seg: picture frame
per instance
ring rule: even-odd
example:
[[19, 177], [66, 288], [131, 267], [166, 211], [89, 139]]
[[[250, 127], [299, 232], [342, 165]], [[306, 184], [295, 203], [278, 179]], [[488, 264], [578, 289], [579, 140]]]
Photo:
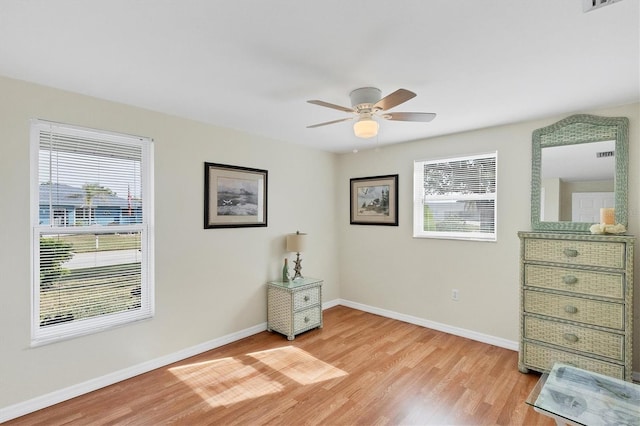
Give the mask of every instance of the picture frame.
[[206, 162], [204, 166], [204, 229], [218, 228], [267, 227], [268, 170]]
[[398, 226], [398, 174], [355, 178], [350, 178], [350, 224], [355, 225], [371, 225]]

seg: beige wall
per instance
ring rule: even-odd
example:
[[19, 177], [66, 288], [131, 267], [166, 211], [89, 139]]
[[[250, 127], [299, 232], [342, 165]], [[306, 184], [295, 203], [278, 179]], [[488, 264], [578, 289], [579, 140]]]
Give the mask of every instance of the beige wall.
[[[518, 230], [530, 230], [531, 135], [533, 130], [549, 125], [572, 114], [568, 113], [541, 120], [502, 126], [440, 137], [353, 154], [344, 154], [339, 157], [337, 186], [339, 194], [338, 215], [338, 229], [340, 253], [340, 293], [342, 299], [516, 342], [519, 337], [519, 247]], [[483, 242], [412, 238], [413, 161], [496, 151], [498, 155], [498, 242]], [[374, 176], [399, 173], [399, 227], [349, 225], [349, 178]], [[640, 150], [640, 109], [638, 104], [595, 111], [575, 111], [610, 116], [627, 116], [630, 120], [629, 232], [638, 235], [640, 204], [639, 190]], [[635, 329], [634, 352], [634, 371], [640, 371], [640, 325]], [[636, 277], [635, 323], [640, 324], [640, 291]], [[451, 300], [451, 290], [459, 289], [459, 301]], [[636, 264], [640, 265], [639, 249], [635, 253]]]
[[[238, 132], [0, 77], [0, 236], [4, 244], [0, 245], [0, 409], [136, 366], [266, 322], [265, 281], [278, 277], [284, 254], [284, 235], [297, 229], [309, 233], [309, 250], [303, 254], [305, 274], [325, 278], [324, 302], [341, 299], [420, 318], [515, 342], [518, 338], [518, 230], [530, 230], [530, 147], [532, 130], [550, 124], [571, 114], [424, 140], [354, 154], [334, 155]], [[30, 301], [29, 222], [29, 151], [28, 134], [30, 117], [151, 137], [155, 140], [156, 312], [154, 319], [100, 333], [35, 348], [29, 348]], [[487, 152], [498, 150], [498, 241], [493, 243], [412, 238], [412, 173], [414, 160]], [[269, 170], [269, 227], [208, 230], [202, 229], [203, 163], [209, 161]], [[349, 225], [349, 178], [399, 173], [399, 227]], [[612, 109], [577, 112], [630, 117], [630, 233], [639, 231], [640, 107], [636, 104]], [[635, 371], [640, 371], [640, 326], [635, 332]], [[452, 287], [460, 290], [460, 300], [454, 303], [450, 297]], [[636, 307], [640, 296], [636, 291]]]
[[[284, 235], [299, 230], [309, 233], [309, 249], [303, 254], [305, 275], [325, 278], [324, 301], [338, 299], [337, 264], [334, 215], [335, 155], [143, 110], [8, 79], [0, 78], [0, 234], [3, 243], [0, 249], [0, 408], [127, 368], [266, 322], [266, 281], [280, 276], [284, 256]], [[104, 332], [30, 349], [29, 120], [33, 117], [83, 126], [151, 137], [155, 140], [155, 240], [156, 314], [153, 319]], [[268, 228], [203, 229], [204, 161], [268, 169]]]

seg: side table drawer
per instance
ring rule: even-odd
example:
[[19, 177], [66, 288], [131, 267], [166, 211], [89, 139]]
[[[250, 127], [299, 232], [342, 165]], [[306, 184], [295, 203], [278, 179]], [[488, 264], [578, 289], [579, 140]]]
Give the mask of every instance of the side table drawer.
[[315, 305], [317, 305], [320, 301], [320, 287], [316, 286], [308, 289], [297, 291], [294, 294], [293, 309], [296, 311]]
[[619, 334], [611, 333], [559, 322], [525, 316], [524, 335], [525, 339], [536, 340], [575, 350], [607, 357], [619, 361], [624, 360], [624, 336]]
[[321, 325], [321, 306], [316, 306], [306, 310], [294, 313], [294, 334], [309, 328], [313, 328], [317, 327]]
[[599, 326], [620, 330], [624, 330], [624, 305], [622, 304], [579, 298], [535, 291], [526, 290], [524, 298], [524, 308], [526, 312], [533, 313]]
[[524, 363], [541, 371], [549, 371], [555, 362], [560, 362], [588, 370], [625, 380], [625, 372], [623, 366], [573, 354], [562, 350], [558, 350], [526, 342], [523, 349], [524, 353]]

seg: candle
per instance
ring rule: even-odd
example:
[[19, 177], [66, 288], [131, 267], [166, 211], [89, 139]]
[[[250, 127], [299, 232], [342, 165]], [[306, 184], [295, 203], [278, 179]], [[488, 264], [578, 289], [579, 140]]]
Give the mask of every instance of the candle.
[[613, 208], [601, 208], [600, 211], [600, 221], [602, 224], [609, 225], [614, 225], [615, 223], [615, 209]]

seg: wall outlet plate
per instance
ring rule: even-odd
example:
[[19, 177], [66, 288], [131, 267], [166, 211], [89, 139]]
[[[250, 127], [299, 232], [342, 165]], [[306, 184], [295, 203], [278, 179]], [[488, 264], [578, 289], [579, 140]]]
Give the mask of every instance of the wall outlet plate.
[[452, 289], [452, 296], [451, 294], [452, 300], [457, 301], [459, 300], [459, 290], [457, 289]]

